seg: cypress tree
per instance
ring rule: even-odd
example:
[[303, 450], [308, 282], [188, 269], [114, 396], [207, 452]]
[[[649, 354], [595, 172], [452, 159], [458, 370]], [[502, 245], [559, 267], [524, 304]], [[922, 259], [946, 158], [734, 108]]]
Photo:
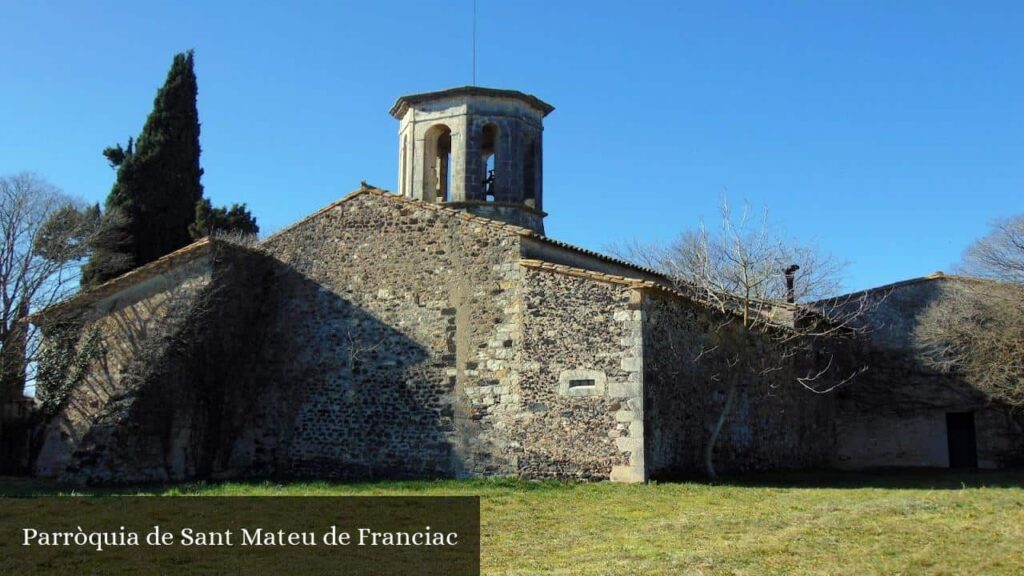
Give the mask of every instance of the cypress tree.
[[204, 198], [197, 203], [194, 222], [190, 227], [190, 233], [193, 239], [199, 239], [217, 233], [235, 233], [247, 236], [254, 236], [258, 234], [259, 230], [256, 220], [247, 209], [245, 204], [233, 204], [229, 209], [225, 207], [214, 208], [209, 200]]
[[192, 51], [175, 55], [165, 83], [158, 91], [153, 108], [138, 139], [124, 149], [119, 145], [104, 150], [104, 154], [117, 171], [116, 181], [106, 201], [106, 214], [110, 216], [108, 242], [100, 241], [94, 248], [93, 256], [83, 271], [83, 284], [93, 285], [117, 276], [135, 267], [143, 265], [186, 245], [191, 241], [189, 227], [195, 221], [197, 204], [202, 198], [199, 134], [200, 128], [196, 103], [197, 87]]

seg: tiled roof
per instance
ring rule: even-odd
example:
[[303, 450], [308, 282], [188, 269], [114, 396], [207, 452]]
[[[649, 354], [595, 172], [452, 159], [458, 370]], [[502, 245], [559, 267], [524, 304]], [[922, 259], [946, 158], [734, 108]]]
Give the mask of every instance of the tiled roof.
[[[643, 289], [654, 290], [675, 298], [679, 298], [706, 308], [713, 310], [717, 313], [724, 313], [739, 317], [743, 316], [738, 308], [727, 307], [723, 310], [697, 299], [691, 294], [674, 286], [651, 281], [602, 273], [585, 269], [533, 259], [522, 259], [519, 264], [523, 267], [576, 277], [590, 279], [595, 281], [616, 284], [636, 289]], [[783, 303], [769, 303], [757, 300], [756, 304], [766, 307], [757, 309], [762, 314], [771, 314], [774, 308], [781, 308], [787, 311], [793, 311], [797, 306]], [[774, 319], [769, 319], [769, 323], [780, 328], [791, 328], [790, 324], [780, 323]]]
[[[418, 208], [448, 213], [461, 219], [530, 238], [660, 278], [665, 278], [659, 272], [632, 263], [547, 237], [523, 227], [476, 215], [440, 204], [426, 202], [394, 194], [363, 182], [359, 189], [336, 201], [331, 203], [262, 240], [261, 245], [285, 233], [315, 219], [339, 206], [365, 194], [412, 205]], [[33, 315], [33, 319], [43, 319], [60, 311], [96, 302], [139, 282], [143, 281], [172, 267], [188, 261], [205, 253], [213, 243], [205, 238], [95, 287], [82, 291], [68, 299]], [[644, 282], [634, 279], [627, 279], [633, 282]], [[611, 275], [602, 275], [612, 279]]]
[[586, 269], [559, 264], [552, 263], [541, 260], [533, 259], [521, 259], [519, 262], [521, 266], [537, 269], [541, 269], [577, 277], [592, 279], [598, 281], [612, 283], [637, 288], [650, 288], [657, 287], [664, 288], [662, 286], [650, 281], [616, 275], [608, 274]]
[[299, 226], [361, 195], [368, 194], [394, 201], [406, 203], [420, 208], [448, 213], [465, 221], [470, 221], [535, 239], [545, 243], [582, 254], [660, 278], [666, 279], [664, 275], [655, 270], [561, 241], [550, 238], [527, 228], [477, 215], [442, 204], [427, 202], [394, 194], [363, 182], [361, 188], [332, 203], [268, 237], [263, 242], [269, 241], [273, 238]]
[[[394, 194], [363, 182], [360, 188], [338, 200], [327, 205], [259, 242], [266, 243], [283, 234], [313, 220], [362, 195], [371, 195], [395, 202], [406, 203], [421, 209], [443, 212], [465, 221], [469, 221], [532, 239], [643, 273], [661, 279], [664, 283], [603, 273], [539, 260], [525, 259], [520, 261], [523, 266], [542, 269], [640, 288], [653, 288], [692, 300], [692, 296], [672, 286], [668, 277], [658, 271], [545, 236], [527, 228], [477, 215], [441, 204], [431, 203]], [[209, 239], [203, 239], [100, 285], [79, 293], [71, 298], [36, 314], [32, 318], [44, 318], [58, 311], [98, 301], [130, 286], [205, 253], [212, 243]], [[914, 279], [870, 290], [882, 290], [944, 276], [941, 272], [927, 277]], [[775, 306], [790, 307], [776, 302]]]
[[653, 289], [689, 300], [695, 301], [692, 296], [671, 286], [652, 281], [604, 273], [586, 269], [534, 259], [522, 259], [518, 262], [524, 267], [541, 270], [577, 277], [591, 279], [596, 281], [617, 284], [639, 289]]
[[171, 268], [200, 257], [208, 253], [214, 243], [208, 238], [204, 238], [99, 285], [79, 292], [70, 298], [49, 307], [30, 316], [29, 320], [33, 322], [44, 320], [60, 312], [88, 305], [102, 300], [138, 283], [160, 274]]

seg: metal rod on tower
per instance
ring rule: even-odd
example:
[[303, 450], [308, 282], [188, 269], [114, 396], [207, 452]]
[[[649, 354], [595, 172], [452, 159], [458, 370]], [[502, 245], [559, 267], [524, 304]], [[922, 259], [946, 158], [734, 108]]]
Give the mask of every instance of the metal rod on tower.
[[473, 11], [472, 34], [472, 85], [476, 86], [476, 27], [477, 5], [476, 0], [473, 0]]

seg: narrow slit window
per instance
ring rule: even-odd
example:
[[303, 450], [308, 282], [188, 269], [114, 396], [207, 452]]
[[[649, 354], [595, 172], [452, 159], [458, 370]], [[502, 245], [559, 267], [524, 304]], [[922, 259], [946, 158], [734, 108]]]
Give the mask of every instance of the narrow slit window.
[[597, 384], [594, 379], [573, 379], [569, 381], [568, 388], [571, 389], [576, 388], [593, 387]]

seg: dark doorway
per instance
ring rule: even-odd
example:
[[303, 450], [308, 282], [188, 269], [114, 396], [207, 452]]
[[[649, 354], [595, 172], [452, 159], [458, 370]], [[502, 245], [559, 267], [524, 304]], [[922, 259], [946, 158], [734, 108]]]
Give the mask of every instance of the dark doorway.
[[958, 413], [947, 413], [946, 418], [949, 454], [949, 464], [951, 468], [978, 468], [974, 412], [960, 412]]

